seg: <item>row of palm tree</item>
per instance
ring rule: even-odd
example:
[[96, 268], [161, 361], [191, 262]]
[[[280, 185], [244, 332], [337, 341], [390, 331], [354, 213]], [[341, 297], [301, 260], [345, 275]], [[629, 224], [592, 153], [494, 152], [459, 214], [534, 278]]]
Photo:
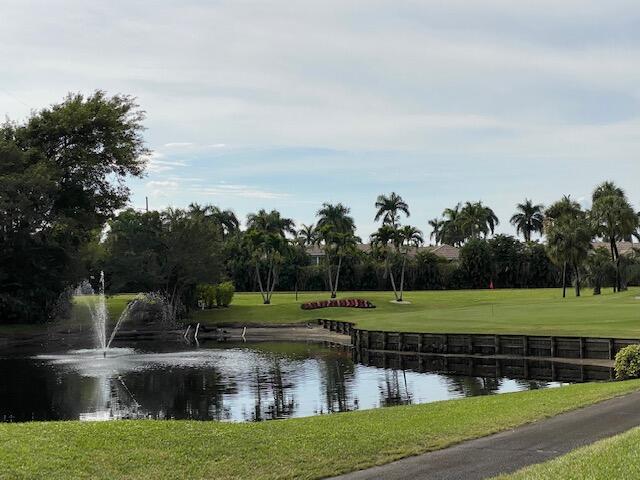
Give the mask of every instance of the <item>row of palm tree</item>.
[[[592, 208], [586, 212], [579, 204], [567, 196], [545, 210], [544, 227], [547, 238], [547, 247], [550, 257], [563, 267], [563, 296], [566, 296], [566, 273], [568, 265], [572, 267], [575, 277], [576, 296], [580, 296], [581, 279], [580, 275], [581, 267], [589, 258], [589, 252], [592, 248], [593, 238], [600, 238], [609, 244], [608, 253], [615, 272], [614, 292], [624, 290], [626, 286], [621, 275], [621, 260], [618, 243], [622, 241], [630, 241], [634, 236], [640, 240], [640, 215], [634, 211], [623, 190], [611, 182], [604, 182], [595, 189], [592, 195]], [[606, 266], [602, 261], [602, 251], [592, 262], [600, 273]], [[598, 287], [595, 293], [599, 293]]]
[[[633, 210], [623, 190], [611, 182], [604, 182], [593, 191], [591, 210], [586, 211], [567, 195], [547, 208], [528, 199], [517, 205], [510, 222], [528, 243], [534, 234], [545, 235], [549, 257], [563, 268], [563, 294], [565, 296], [569, 270], [575, 273], [576, 295], [580, 294], [580, 266], [586, 261], [593, 238], [600, 238], [609, 243], [611, 260], [615, 267], [615, 292], [624, 288], [620, 267], [620, 254], [617, 243], [635, 236], [640, 240], [639, 223], [640, 215]], [[276, 283], [284, 249], [293, 242], [303, 247], [318, 246], [323, 249], [328, 283], [332, 298], [336, 297], [339, 288], [340, 274], [345, 256], [354, 252], [361, 239], [355, 235], [355, 223], [348, 207], [342, 204], [324, 203], [316, 213], [317, 223], [305, 225], [296, 231], [293, 220], [282, 217], [276, 209], [269, 212], [262, 210], [247, 217], [247, 238], [252, 248], [257, 280], [264, 302], [270, 303]], [[381, 225], [370, 237], [371, 246], [383, 260], [385, 267], [385, 278], [389, 278], [396, 302], [403, 302], [405, 269], [409, 252], [424, 244], [423, 233], [414, 226], [402, 224], [403, 219], [410, 216], [409, 204], [395, 192], [376, 198], [374, 221], [381, 221]], [[438, 244], [448, 244], [460, 247], [471, 239], [488, 238], [499, 224], [499, 219], [491, 208], [479, 201], [462, 203], [444, 210], [442, 217], [428, 221], [432, 229], [431, 238]], [[192, 203], [191, 210], [215, 220], [220, 226], [222, 239], [239, 231], [239, 222], [233, 212], [212, 206], [201, 207]]]

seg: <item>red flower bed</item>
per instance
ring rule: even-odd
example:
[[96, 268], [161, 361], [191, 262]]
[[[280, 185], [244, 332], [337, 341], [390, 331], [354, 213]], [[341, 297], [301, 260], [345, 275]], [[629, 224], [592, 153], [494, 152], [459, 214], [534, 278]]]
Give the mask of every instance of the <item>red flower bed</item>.
[[330, 300], [325, 300], [306, 302], [301, 305], [302, 310], [311, 310], [323, 308], [336, 307], [365, 308], [375, 308], [374, 304], [367, 300], [361, 299], [334, 299]]

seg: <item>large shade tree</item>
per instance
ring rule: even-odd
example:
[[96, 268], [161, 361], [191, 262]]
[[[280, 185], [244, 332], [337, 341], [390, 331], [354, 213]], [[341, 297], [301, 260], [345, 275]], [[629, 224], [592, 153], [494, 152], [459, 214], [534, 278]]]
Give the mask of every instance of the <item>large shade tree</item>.
[[0, 129], [0, 322], [37, 322], [51, 318], [59, 295], [87, 275], [80, 259], [80, 252], [117, 210], [125, 207], [130, 193], [124, 182], [128, 176], [142, 176], [147, 152], [142, 136], [144, 115], [133, 98], [122, 95], [108, 96], [99, 90], [89, 95], [71, 94], [60, 103], [33, 113], [25, 123], [5, 123]]
[[522, 234], [526, 242], [531, 241], [532, 235], [534, 233], [542, 234], [544, 225], [544, 206], [541, 204], [533, 204], [532, 200], [526, 198], [523, 203], [519, 203], [516, 208], [516, 213], [511, 217], [510, 222], [516, 229], [517, 234]]
[[169, 208], [163, 211], [138, 212], [132, 209], [123, 210], [111, 221], [104, 241], [105, 253], [103, 264], [110, 292], [160, 291], [165, 296], [172, 310], [173, 319], [186, 310], [195, 302], [196, 286], [200, 283], [213, 283], [220, 279], [220, 234], [219, 225], [209, 217], [203, 216], [198, 210]]

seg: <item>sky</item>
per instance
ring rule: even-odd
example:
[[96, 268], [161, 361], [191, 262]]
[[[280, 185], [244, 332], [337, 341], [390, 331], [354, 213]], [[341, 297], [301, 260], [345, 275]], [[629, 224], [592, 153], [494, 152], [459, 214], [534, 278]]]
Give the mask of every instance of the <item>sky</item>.
[[406, 221], [429, 234], [427, 221], [459, 202], [480, 200], [492, 207], [501, 220], [498, 232], [515, 234], [508, 221], [517, 203], [527, 198], [547, 205], [567, 193], [588, 207], [591, 190], [603, 180], [612, 180], [625, 188], [636, 209], [640, 209], [640, 3], [634, 1], [548, 0], [517, 2], [510, 0], [384, 1], [380, 0], [266, 1], [221, 0], [151, 1], [2, 0], [0, 15], [0, 114], [19, 122], [39, 108], [61, 101], [68, 92], [91, 92], [97, 89], [133, 95], [147, 113], [145, 138], [152, 151], [146, 178], [129, 180], [132, 207], [142, 208], [148, 196], [150, 208], [183, 207], [192, 202], [230, 208], [241, 218], [261, 208], [276, 209], [299, 223], [311, 224], [322, 202], [342, 202], [351, 208], [363, 239], [376, 228], [374, 203], [378, 194], [396, 191], [409, 203], [411, 215]]

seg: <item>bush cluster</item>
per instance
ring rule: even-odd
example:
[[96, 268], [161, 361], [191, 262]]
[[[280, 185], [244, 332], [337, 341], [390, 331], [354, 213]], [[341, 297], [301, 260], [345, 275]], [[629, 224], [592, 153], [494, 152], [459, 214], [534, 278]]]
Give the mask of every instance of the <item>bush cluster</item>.
[[622, 348], [617, 354], [615, 358], [615, 366], [616, 378], [623, 379], [640, 378], [640, 345], [629, 345], [629, 346]]
[[204, 302], [204, 308], [227, 307], [232, 303], [235, 291], [234, 283], [228, 281], [217, 284], [200, 284], [197, 288], [197, 297], [199, 301]]
[[300, 307], [304, 310], [312, 310], [321, 308], [336, 307], [366, 308], [375, 308], [374, 304], [367, 300], [361, 299], [342, 299], [338, 300], [326, 300], [307, 302], [303, 303]]

